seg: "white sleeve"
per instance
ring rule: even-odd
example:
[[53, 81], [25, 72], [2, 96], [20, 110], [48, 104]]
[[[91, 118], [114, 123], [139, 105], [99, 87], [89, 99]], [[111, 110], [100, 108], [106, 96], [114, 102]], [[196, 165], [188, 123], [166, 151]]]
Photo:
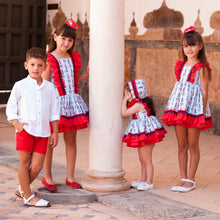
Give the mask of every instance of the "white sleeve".
[[17, 83], [15, 83], [15, 85], [13, 87], [7, 103], [6, 110], [7, 120], [9, 121], [14, 119], [18, 119], [18, 103], [21, 97], [20, 91], [19, 87]]
[[56, 92], [54, 87], [52, 87], [51, 98], [52, 99], [50, 111], [50, 121], [55, 121], [60, 119], [59, 110], [59, 105], [57, 95], [56, 97]]

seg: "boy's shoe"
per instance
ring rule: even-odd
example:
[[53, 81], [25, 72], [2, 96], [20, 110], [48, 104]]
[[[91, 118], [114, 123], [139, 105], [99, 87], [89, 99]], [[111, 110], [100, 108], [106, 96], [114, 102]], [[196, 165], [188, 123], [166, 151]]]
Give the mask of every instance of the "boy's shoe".
[[139, 179], [138, 181], [132, 181], [131, 183], [131, 187], [136, 188], [137, 188], [140, 183]]
[[140, 183], [137, 188], [137, 190], [141, 190], [140, 191], [153, 189], [153, 182], [152, 184], [148, 184], [145, 182], [140, 182]]
[[21, 189], [20, 183], [18, 186], [18, 190], [16, 190], [15, 195], [19, 197], [19, 198], [23, 198], [23, 191]]
[[30, 202], [30, 200], [34, 198], [36, 196], [33, 194], [27, 199], [26, 200], [24, 196], [23, 198], [25, 207], [26, 206], [41, 207], [50, 207], [51, 205], [47, 200], [41, 199], [35, 204], [33, 206]]

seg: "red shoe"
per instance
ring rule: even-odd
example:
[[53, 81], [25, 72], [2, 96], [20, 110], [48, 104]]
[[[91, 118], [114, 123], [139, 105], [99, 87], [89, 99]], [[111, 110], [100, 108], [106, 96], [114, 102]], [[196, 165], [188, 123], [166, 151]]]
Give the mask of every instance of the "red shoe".
[[81, 185], [79, 183], [72, 181], [74, 182], [71, 182], [66, 179], [66, 185], [68, 185], [72, 187], [73, 188], [78, 189], [76, 188], [81, 188]]
[[55, 184], [48, 184], [45, 179], [46, 178], [43, 178], [42, 183], [46, 188], [48, 191], [52, 192], [56, 192], [57, 190], [57, 188]]

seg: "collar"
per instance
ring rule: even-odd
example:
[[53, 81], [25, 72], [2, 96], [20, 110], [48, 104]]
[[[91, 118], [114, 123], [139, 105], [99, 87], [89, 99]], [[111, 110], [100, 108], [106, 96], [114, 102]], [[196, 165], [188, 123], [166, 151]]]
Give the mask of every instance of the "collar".
[[39, 85], [37, 84], [37, 80], [34, 79], [29, 76], [31, 75], [28, 75], [27, 78], [31, 84], [32, 84], [36, 87], [38, 88], [36, 89], [40, 89], [43, 88], [45, 84], [45, 81], [42, 77], [42, 81], [41, 85]]

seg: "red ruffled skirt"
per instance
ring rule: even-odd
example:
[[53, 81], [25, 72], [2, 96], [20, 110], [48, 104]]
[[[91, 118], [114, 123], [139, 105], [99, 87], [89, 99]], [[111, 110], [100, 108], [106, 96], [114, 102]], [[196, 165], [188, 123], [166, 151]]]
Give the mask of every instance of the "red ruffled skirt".
[[199, 115], [194, 115], [183, 111], [179, 111], [177, 112], [169, 110], [170, 111], [165, 111], [163, 115], [162, 116], [161, 120], [165, 123], [170, 126], [174, 126], [179, 125], [184, 127], [193, 128], [197, 128], [201, 130], [205, 130], [211, 128], [213, 124], [212, 121], [212, 116], [206, 117], [205, 118], [203, 114]]
[[122, 141], [126, 143], [128, 147], [136, 148], [141, 147], [145, 145], [151, 145], [157, 143], [157, 142], [161, 142], [165, 136], [165, 134], [168, 132], [162, 127], [161, 127], [152, 132], [148, 133], [145, 132], [136, 134], [132, 133], [125, 134], [122, 140]]
[[83, 129], [88, 127], [89, 120], [89, 116], [88, 112], [86, 113], [85, 113], [69, 117], [60, 115], [60, 119], [58, 123], [58, 131], [59, 133], [72, 131], [73, 130], [78, 130]]

